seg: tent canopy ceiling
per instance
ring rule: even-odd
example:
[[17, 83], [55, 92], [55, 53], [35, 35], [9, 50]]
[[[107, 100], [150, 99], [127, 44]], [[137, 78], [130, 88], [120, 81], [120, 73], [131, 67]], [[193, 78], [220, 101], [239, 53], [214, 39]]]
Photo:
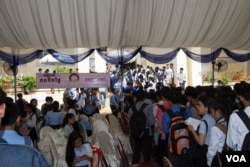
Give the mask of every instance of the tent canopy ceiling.
[[22, 48], [25, 49], [31, 48], [40, 49], [75, 48], [90, 48], [109, 47], [113, 48], [146, 46], [153, 47], [171, 48], [186, 47], [224, 48], [250, 51], [250, 0], [76, 0], [78, 1], [70, 0], [2, 0], [0, 7], [0, 47]]

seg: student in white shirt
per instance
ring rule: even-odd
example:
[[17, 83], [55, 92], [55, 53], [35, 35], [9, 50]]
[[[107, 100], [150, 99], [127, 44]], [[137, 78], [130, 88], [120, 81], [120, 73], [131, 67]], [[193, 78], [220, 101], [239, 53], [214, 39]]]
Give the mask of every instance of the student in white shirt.
[[182, 68], [180, 68], [180, 73], [177, 74], [177, 79], [179, 83], [179, 85], [183, 90], [185, 88], [186, 78], [186, 76], [183, 72], [184, 69]]
[[230, 108], [228, 102], [224, 99], [214, 99], [210, 105], [210, 109], [212, 117], [216, 120], [216, 125], [211, 128], [211, 134], [209, 143], [208, 147], [207, 158], [207, 165], [210, 167], [220, 166], [219, 165], [218, 156], [216, 156], [216, 153], [219, 153], [219, 155], [221, 154], [225, 145], [226, 135], [227, 127], [227, 123], [230, 111]]
[[[226, 142], [228, 147], [236, 151], [241, 151], [243, 142], [246, 134], [249, 132], [247, 128], [241, 119], [238, 115], [237, 112], [235, 112], [230, 115], [230, 117], [228, 127], [227, 140]], [[243, 111], [237, 111], [240, 112], [245, 112], [250, 119], [250, 84], [246, 83], [245, 83], [241, 86], [240, 90], [239, 95], [240, 100], [243, 104], [245, 107]]]
[[80, 88], [80, 92], [76, 95], [75, 99], [77, 103], [78, 107], [78, 110], [80, 110], [84, 108], [85, 104], [85, 100], [87, 97], [86, 93], [84, 92], [84, 88]]
[[215, 124], [216, 123], [213, 117], [211, 116], [209, 108], [209, 105], [211, 101], [211, 98], [207, 96], [199, 96], [198, 101], [198, 114], [203, 116], [202, 117], [200, 124], [197, 129], [197, 130], [194, 129], [192, 125], [188, 125], [188, 128], [190, 132], [191, 132], [193, 136], [195, 141], [196, 141], [197, 145], [196, 147], [190, 148], [192, 149], [190, 153], [190, 162], [192, 166], [206, 166], [207, 162], [207, 159], [206, 154], [208, 149], [209, 141], [210, 141], [211, 129]]
[[172, 83], [173, 71], [169, 66], [169, 64], [167, 64], [166, 67], [165, 74], [167, 81], [168, 85], [171, 85]]

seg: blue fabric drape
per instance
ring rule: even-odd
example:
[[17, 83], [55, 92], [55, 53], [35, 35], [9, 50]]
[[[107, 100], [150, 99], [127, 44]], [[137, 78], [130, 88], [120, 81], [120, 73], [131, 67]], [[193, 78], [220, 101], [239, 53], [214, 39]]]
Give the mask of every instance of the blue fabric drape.
[[216, 60], [217, 56], [218, 58], [221, 52], [223, 50], [220, 48], [213, 52], [209, 54], [202, 54], [202, 55], [191, 52], [184, 48], [182, 48], [182, 49], [187, 56], [193, 60], [201, 63], [208, 63]]
[[114, 64], [123, 64], [134, 58], [141, 50], [142, 47], [140, 47], [133, 52], [129, 54], [125, 55], [122, 56], [118, 55], [114, 57], [109, 54], [110, 53], [105, 53], [99, 49], [96, 49], [99, 55], [109, 63]]
[[236, 61], [240, 62], [244, 62], [250, 60], [250, 53], [242, 54], [237, 54], [228, 50], [228, 49], [223, 48], [223, 51], [231, 58]]
[[180, 48], [177, 49], [171, 52], [164, 54], [157, 55], [146, 52], [142, 50], [140, 52], [141, 56], [145, 58], [147, 60], [153, 63], [162, 64], [169, 62], [174, 59], [177, 55], [180, 49]]
[[0, 58], [6, 62], [7, 62], [11, 64], [17, 64], [15, 65], [25, 64], [32, 61], [36, 59], [40, 56], [43, 51], [41, 50], [37, 50], [37, 51], [27, 54], [20, 55], [16, 56], [18, 55], [13, 55], [9, 53], [6, 53], [2, 51], [0, 51]]
[[84, 53], [83, 53], [76, 55], [69, 55], [61, 53], [58, 52], [52, 49], [49, 49], [47, 50], [54, 58], [62, 63], [69, 64], [74, 64], [79, 62], [83, 60], [92, 54], [95, 49], [91, 49]]
[[[178, 48], [175, 50], [171, 52], [163, 54], [155, 55], [157, 54], [152, 54], [142, 50], [142, 47], [140, 47], [131, 53], [124, 55], [120, 56], [122, 55], [113, 56], [109, 53], [105, 53], [99, 49], [96, 49], [100, 56], [104, 59], [109, 63], [114, 64], [123, 64], [127, 62], [133, 58], [139, 53], [140, 53], [142, 57], [151, 62], [159, 64], [163, 64], [169, 62], [174, 59], [177, 55], [180, 49], [182, 49], [187, 56], [193, 60], [202, 63], [208, 63], [214, 61], [220, 54], [222, 50], [231, 58], [236, 61], [240, 62], [244, 62], [250, 60], [250, 53], [243, 54], [239, 54], [232, 52], [229, 50], [224, 48], [220, 48], [213, 52], [209, 54], [199, 54], [193, 53], [184, 48]], [[36, 51], [28, 54], [20, 55], [14, 55], [0, 51], [0, 58], [6, 62], [19, 65], [20, 64], [25, 64], [34, 60], [40, 57], [40, 56], [43, 51], [42, 50], [38, 50]], [[56, 59], [61, 62], [67, 64], [74, 64], [79, 62], [83, 60], [92, 54], [95, 49], [91, 49], [84, 53], [76, 55], [69, 55], [61, 53], [58, 52], [52, 49], [48, 49], [47, 51]]]

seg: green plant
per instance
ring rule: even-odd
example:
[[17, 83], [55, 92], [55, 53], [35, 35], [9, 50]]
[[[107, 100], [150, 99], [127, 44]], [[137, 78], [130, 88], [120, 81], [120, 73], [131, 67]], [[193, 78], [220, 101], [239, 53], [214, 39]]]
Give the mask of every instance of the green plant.
[[222, 78], [222, 80], [221, 81], [223, 86], [224, 86], [228, 85], [229, 81], [229, 77], [228, 79], [227, 75], [223, 75]]
[[0, 79], [0, 85], [3, 86], [13, 87], [14, 83], [14, 77], [12, 76], [8, 76], [10, 75], [2, 76], [1, 74]]
[[69, 68], [60, 66], [58, 65], [56, 65], [54, 69], [55, 69], [56, 73], [69, 73]]
[[24, 88], [26, 92], [28, 92], [35, 88], [36, 86], [36, 81], [35, 77], [31, 76], [24, 76], [20, 82], [20, 85]]

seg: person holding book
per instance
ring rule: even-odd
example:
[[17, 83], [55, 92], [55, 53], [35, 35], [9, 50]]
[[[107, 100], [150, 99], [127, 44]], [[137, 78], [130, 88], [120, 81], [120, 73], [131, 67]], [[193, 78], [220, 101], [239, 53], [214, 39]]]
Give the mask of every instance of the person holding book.
[[207, 152], [210, 139], [211, 129], [215, 124], [216, 123], [214, 119], [211, 115], [209, 109], [209, 105], [211, 101], [211, 98], [207, 96], [199, 96], [198, 101], [198, 114], [202, 116], [202, 118], [200, 124], [196, 131], [192, 125], [188, 125], [188, 128], [191, 133], [193, 138], [193, 142], [191, 147], [190, 150], [189, 160], [192, 166], [197, 166], [206, 167], [207, 165], [207, 161], [206, 154]]

